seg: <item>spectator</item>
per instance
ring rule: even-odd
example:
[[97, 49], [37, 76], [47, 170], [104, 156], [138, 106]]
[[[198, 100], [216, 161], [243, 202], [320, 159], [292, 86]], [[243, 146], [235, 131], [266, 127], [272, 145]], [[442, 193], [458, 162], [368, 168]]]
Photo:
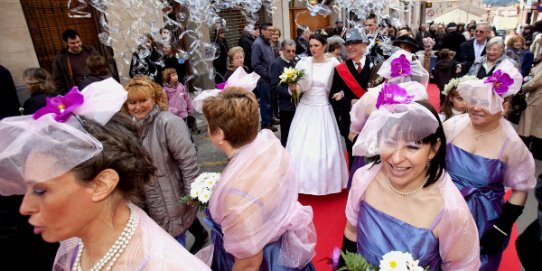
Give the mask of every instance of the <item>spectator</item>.
[[443, 44], [443, 38], [446, 33], [445, 29], [443, 24], [439, 23], [436, 30], [435, 35], [436, 48], [434, 49], [442, 49]]
[[534, 55], [535, 63], [539, 63], [542, 58], [542, 29], [542, 20], [534, 23], [533, 30], [533, 42], [531, 45], [530, 50]]
[[301, 26], [301, 27], [297, 29], [297, 37], [295, 41], [296, 43], [296, 54], [301, 57], [306, 56], [310, 56], [309, 44], [308, 39], [311, 33], [307, 26]]
[[525, 44], [527, 47], [531, 46], [531, 45], [533, 41], [533, 30], [531, 25], [524, 25], [522, 30], [521, 35], [525, 40]]
[[59, 94], [64, 94], [70, 90], [72, 86], [77, 86], [82, 79], [89, 74], [86, 63], [87, 58], [93, 55], [99, 55], [97, 51], [91, 46], [82, 44], [79, 33], [75, 30], [71, 29], [67, 29], [62, 34], [62, 38], [66, 46], [56, 56], [52, 67], [53, 71], [53, 76], [56, 87]]
[[107, 63], [105, 58], [101, 56], [91, 56], [86, 60], [88, 71], [89, 69], [89, 75], [80, 82], [78, 86], [80, 91], [82, 90], [91, 83], [99, 81], [104, 80], [111, 77]]
[[243, 65], [245, 57], [245, 55], [242, 47], [238, 46], [235, 46], [228, 51], [228, 64], [227, 69], [228, 69], [225, 75], [225, 80], [226, 82], [236, 69], [242, 66], [248, 74], [248, 72], [247, 68]]
[[2, 86], [3, 90], [1, 94], [2, 99], [0, 99], [1, 103], [0, 104], [0, 120], [6, 117], [15, 116], [20, 114], [19, 107], [20, 109], [20, 103], [17, 95], [17, 91], [10, 72], [4, 66], [0, 65], [0, 85]]
[[469, 41], [475, 37], [476, 27], [476, 25], [468, 25], [467, 27], [467, 31], [463, 33], [463, 34], [468, 42]]
[[176, 71], [178, 76], [178, 80], [182, 85], [185, 81], [186, 71], [186, 60], [183, 58], [179, 59], [176, 55], [176, 51], [177, 47], [175, 45], [167, 44], [163, 44], [163, 54], [164, 68], [174, 68]]
[[416, 35], [416, 39], [418, 43], [418, 48], [424, 48], [423, 39], [431, 36], [429, 32], [428, 33], [427, 28], [425, 24], [420, 25], [420, 26]]
[[293, 102], [291, 94], [288, 90], [288, 84], [280, 84], [280, 76], [285, 68], [290, 68], [295, 66], [296, 48], [295, 41], [286, 38], [281, 45], [281, 52], [280, 57], [277, 58], [271, 66], [271, 86], [272, 92], [277, 93], [280, 115], [280, 137], [282, 146], [285, 148], [288, 137], [291, 124], [295, 113], [296, 107]]
[[447, 29], [448, 31], [444, 36], [442, 40], [442, 44], [441, 49], [447, 48], [453, 51], [458, 52], [462, 43], [466, 41], [465, 37], [461, 34], [463, 33], [458, 32], [456, 24], [452, 22], [448, 24]]
[[441, 92], [441, 101], [445, 98], [442, 92], [444, 90], [444, 86], [449, 82], [452, 77], [453, 73], [452, 66], [452, 60], [450, 56], [450, 49], [441, 49], [439, 52], [439, 59], [436, 64], [432, 73], [433, 78], [435, 83]]
[[475, 38], [465, 42], [461, 44], [458, 56], [458, 60], [463, 63], [463, 67], [465, 71], [468, 71], [475, 60], [476, 59], [486, 54], [486, 46], [490, 33], [490, 29], [488, 23], [481, 23], [476, 26]]
[[142, 36], [140, 40], [140, 43], [137, 48], [137, 51], [132, 54], [132, 61], [131, 61], [129, 74], [130, 78], [134, 78], [135, 75], [143, 75], [147, 76], [159, 84], [161, 84], [162, 79], [161, 76], [161, 67], [156, 64], [160, 57], [157, 49], [157, 45], [151, 35], [147, 33]]
[[40, 68], [28, 68], [23, 73], [23, 80], [25, 83], [27, 88], [30, 93], [30, 97], [24, 103], [24, 114], [28, 115], [32, 114], [41, 108], [46, 105], [46, 98], [56, 96], [56, 91], [55, 87], [54, 82], [51, 75], [47, 70]]
[[538, 176], [537, 183], [534, 194], [536, 199], [538, 202], [538, 212], [537, 217], [518, 237], [516, 241], [517, 253], [522, 265], [525, 270], [537, 270], [539, 267], [539, 258], [542, 253], [542, 174]]
[[492, 75], [496, 67], [504, 60], [509, 58], [504, 54], [504, 44], [502, 38], [496, 37], [488, 41], [486, 47], [487, 54], [476, 59], [475, 61], [469, 70], [468, 75], [472, 75], [477, 77], [481, 79]]
[[215, 35], [215, 39], [213, 43], [217, 50], [215, 54], [217, 58], [213, 61], [213, 65], [217, 74], [221, 76], [215, 76], [215, 83], [220, 83], [225, 81], [224, 76], [227, 70], [227, 54], [229, 50], [229, 47], [225, 38], [224, 29], [217, 29]]
[[339, 62], [342, 62], [341, 51], [342, 46], [343, 46], [340, 42], [334, 41], [330, 42], [329, 41], [326, 55], [327, 58], [335, 57]]
[[253, 44], [255, 40], [260, 34], [260, 32], [259, 27], [255, 27], [251, 25], [246, 25], [243, 32], [238, 42], [238, 45], [243, 48], [243, 52], [245, 53], [244, 61], [244, 65], [247, 69], [247, 72], [251, 72], [253, 71], [251, 63], [251, 50]]
[[166, 68], [163, 73], [163, 79], [164, 85], [163, 89], [166, 94], [167, 98], [168, 108], [171, 113], [182, 118], [186, 123], [188, 116], [192, 115], [193, 110], [190, 98], [188, 93], [185, 88], [183, 84], [179, 82], [179, 78], [175, 69], [173, 68]]
[[272, 36], [270, 42], [274, 52], [276, 58], [277, 57], [279, 56], [280, 46], [280, 42], [281, 32], [279, 28], [274, 27]]
[[260, 77], [256, 88], [259, 94], [259, 99], [261, 119], [262, 119], [261, 126], [262, 129], [270, 129], [274, 132], [277, 132], [276, 128], [272, 126], [273, 118], [273, 106], [272, 108], [273, 101], [271, 100], [273, 96], [270, 91], [270, 68], [275, 59], [274, 54], [269, 42], [273, 32], [273, 27], [271, 23], [262, 23], [260, 29], [262, 34], [255, 41], [252, 47], [252, 66], [254, 70]]
[[525, 142], [535, 159], [542, 160], [542, 64], [539, 63], [532, 68], [532, 79], [525, 83], [522, 88], [522, 91], [529, 94], [526, 101], [527, 105], [526, 109], [521, 114], [517, 131], [522, 140]]
[[517, 66], [520, 70], [523, 77], [525, 77], [529, 75], [533, 61], [533, 55], [527, 48], [523, 36], [516, 35], [507, 40], [507, 48], [505, 52], [506, 56], [512, 59], [516, 62]]

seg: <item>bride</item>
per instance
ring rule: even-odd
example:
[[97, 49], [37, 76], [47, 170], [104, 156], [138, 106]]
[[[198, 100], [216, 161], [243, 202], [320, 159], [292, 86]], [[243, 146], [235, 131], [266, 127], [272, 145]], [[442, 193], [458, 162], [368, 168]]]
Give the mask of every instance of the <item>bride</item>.
[[[286, 148], [290, 154], [299, 182], [299, 193], [317, 195], [322, 195], [341, 192], [346, 186], [348, 175], [344, 152], [337, 124], [328, 97], [332, 81], [334, 68], [339, 62], [334, 58], [327, 59], [324, 55], [326, 44], [326, 36], [319, 34], [312, 34], [309, 39], [310, 49], [312, 56], [301, 59], [295, 68], [299, 70], [304, 70], [305, 75], [299, 82], [300, 90], [303, 94], [295, 114], [289, 133]], [[297, 86], [290, 84], [290, 90], [295, 90]]]

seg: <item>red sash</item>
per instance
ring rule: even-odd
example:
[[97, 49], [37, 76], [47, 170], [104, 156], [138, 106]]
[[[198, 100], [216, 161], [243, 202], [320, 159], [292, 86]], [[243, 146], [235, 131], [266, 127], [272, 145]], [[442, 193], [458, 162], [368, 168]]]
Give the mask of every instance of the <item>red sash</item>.
[[358, 98], [359, 98], [365, 94], [366, 90], [362, 88], [351, 73], [346, 64], [346, 62], [343, 62], [336, 66], [336, 68], [340, 76], [346, 84], [353, 92], [357, 97]]

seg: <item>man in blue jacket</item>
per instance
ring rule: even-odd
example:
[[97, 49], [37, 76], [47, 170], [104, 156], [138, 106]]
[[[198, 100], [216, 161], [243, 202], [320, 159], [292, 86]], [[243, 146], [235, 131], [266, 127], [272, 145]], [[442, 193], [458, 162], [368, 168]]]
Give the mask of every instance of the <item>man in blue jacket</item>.
[[262, 23], [260, 28], [261, 34], [255, 41], [252, 46], [251, 63], [253, 69], [260, 77], [256, 89], [259, 95], [260, 112], [262, 121], [261, 126], [262, 129], [269, 129], [276, 133], [277, 129], [272, 126], [272, 120], [273, 114], [271, 100], [271, 92], [270, 81], [271, 83], [270, 70], [271, 66], [275, 59], [274, 53], [269, 41], [273, 33], [273, 27], [271, 23]]

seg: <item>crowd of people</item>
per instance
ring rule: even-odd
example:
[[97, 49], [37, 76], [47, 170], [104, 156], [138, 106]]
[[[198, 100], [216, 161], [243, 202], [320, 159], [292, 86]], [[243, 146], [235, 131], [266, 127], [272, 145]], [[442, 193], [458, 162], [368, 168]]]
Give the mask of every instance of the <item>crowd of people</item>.
[[[421, 25], [416, 32], [408, 27], [397, 29], [373, 14], [362, 20], [363, 27], [346, 28], [339, 19], [334, 26], [314, 31], [300, 25], [296, 39], [282, 38], [280, 30], [265, 22], [254, 29], [246, 27], [236, 46], [229, 48], [222, 28], [213, 32], [217, 53], [214, 62], [216, 88], [225, 88], [204, 99], [200, 107], [193, 106], [187, 86], [185, 60], [176, 56], [180, 44], [166, 27], [160, 30], [160, 42], [145, 34], [132, 58], [128, 82], [123, 86], [111, 77], [106, 61], [93, 47], [83, 45], [76, 30], [66, 30], [62, 35], [66, 48], [55, 58], [52, 75], [43, 68], [29, 68], [23, 74], [31, 96], [24, 104], [23, 115], [0, 120], [0, 201], [5, 214], [2, 253], [16, 265], [38, 270], [313, 270], [316, 239], [312, 208], [298, 203], [298, 194], [321, 196], [349, 190], [342, 250], [357, 253], [377, 267], [385, 254], [391, 251], [409, 252], [426, 270], [497, 270], [514, 224], [523, 211], [529, 193], [536, 185], [534, 158], [542, 158], [542, 140], [540, 98], [542, 85], [539, 70], [542, 54], [542, 21], [505, 39], [495, 35], [495, 30], [487, 23]], [[198, 207], [179, 200], [191, 194], [191, 187], [200, 172], [191, 132], [197, 130], [193, 114], [199, 108], [205, 119], [210, 142], [227, 156], [228, 163], [210, 196], [204, 213], [209, 233], [198, 217]], [[534, 268], [542, 244], [540, 216], [517, 241], [518, 255], [526, 269]], [[283, 83], [280, 78], [285, 68], [294, 68], [305, 73], [296, 83]], [[429, 102], [428, 86], [432, 82], [442, 92], [439, 109]], [[511, 109], [520, 115], [517, 128], [507, 119]], [[189, 250], [185, 249], [187, 231], [196, 238]], [[34, 261], [23, 261], [31, 253], [41, 255]], [[512, 188], [508, 200], [503, 200], [506, 187]], [[14, 248], [23, 241], [26, 252]], [[436, 54], [435, 66], [426, 60]], [[536, 194], [540, 202], [540, 177]], [[211, 248], [201, 249], [211, 238]], [[336, 269], [347, 264], [340, 260]], [[300, 93], [299, 104], [293, 97]], [[419, 51], [427, 59], [419, 60]], [[524, 105], [517, 110], [518, 99]]]

